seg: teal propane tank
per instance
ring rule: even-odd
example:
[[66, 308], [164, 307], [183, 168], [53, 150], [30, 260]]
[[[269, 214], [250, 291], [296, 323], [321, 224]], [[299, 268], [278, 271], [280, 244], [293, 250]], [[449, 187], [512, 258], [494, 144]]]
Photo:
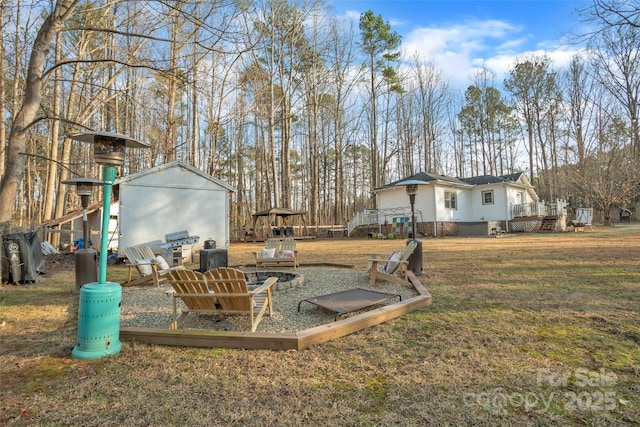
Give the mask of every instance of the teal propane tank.
[[116, 283], [89, 283], [80, 288], [79, 299], [77, 343], [72, 352], [72, 357], [76, 359], [95, 359], [118, 353], [121, 349], [121, 343], [119, 339], [120, 319], [120, 310], [122, 295], [122, 287]]

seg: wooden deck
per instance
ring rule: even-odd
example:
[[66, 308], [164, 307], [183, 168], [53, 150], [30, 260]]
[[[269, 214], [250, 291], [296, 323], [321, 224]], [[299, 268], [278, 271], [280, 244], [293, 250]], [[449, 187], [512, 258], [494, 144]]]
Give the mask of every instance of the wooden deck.
[[283, 350], [300, 350], [336, 339], [398, 317], [402, 315], [430, 305], [432, 301], [431, 295], [410, 270], [407, 275], [409, 281], [418, 292], [418, 296], [357, 315], [327, 324], [290, 334], [247, 332], [195, 330], [178, 330], [125, 327], [120, 328], [120, 337], [121, 341], [160, 345], [214, 348], [231, 348], [254, 349]]
[[[273, 237], [266, 237], [263, 236], [259, 237], [250, 237], [246, 238], [243, 240], [239, 240], [238, 243], [263, 243], [267, 240]], [[308, 240], [315, 240], [317, 236], [287, 236], [297, 241]]]

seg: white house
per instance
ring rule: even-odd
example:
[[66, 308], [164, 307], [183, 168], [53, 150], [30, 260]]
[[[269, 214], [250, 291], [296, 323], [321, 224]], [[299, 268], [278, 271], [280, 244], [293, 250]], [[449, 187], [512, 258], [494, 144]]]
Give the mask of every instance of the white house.
[[120, 249], [140, 244], [148, 244], [157, 248], [158, 243], [166, 242], [166, 235], [183, 231], [188, 231], [189, 236], [199, 236], [199, 241], [191, 246], [190, 251], [202, 249], [205, 241], [211, 239], [215, 241], [217, 249], [228, 249], [229, 239], [230, 193], [236, 191], [231, 186], [182, 161], [178, 160], [145, 170], [116, 180], [119, 206], [118, 219], [118, 244]]
[[507, 229], [509, 222], [512, 218], [511, 206], [524, 204], [539, 200], [537, 194], [523, 173], [500, 176], [492, 176], [488, 175], [468, 178], [456, 178], [421, 172], [374, 190], [377, 201], [379, 221], [397, 228], [399, 222], [407, 223], [410, 212], [409, 197], [406, 192], [406, 186], [401, 183], [411, 180], [420, 182], [415, 199], [415, 209], [418, 232], [429, 235], [486, 235], [494, 228]]

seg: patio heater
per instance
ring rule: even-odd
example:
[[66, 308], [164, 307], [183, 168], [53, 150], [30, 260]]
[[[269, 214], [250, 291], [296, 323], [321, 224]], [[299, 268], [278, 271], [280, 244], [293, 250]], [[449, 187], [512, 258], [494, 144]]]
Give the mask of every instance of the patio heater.
[[88, 225], [87, 210], [94, 187], [103, 185], [102, 181], [86, 178], [75, 178], [62, 181], [62, 184], [75, 186], [76, 192], [81, 198], [81, 203], [83, 211], [83, 248], [75, 252], [76, 290], [79, 290], [85, 284], [97, 281], [97, 251], [89, 246], [90, 239]]
[[138, 141], [124, 135], [107, 132], [88, 132], [69, 135], [70, 138], [81, 142], [92, 143], [94, 147], [93, 152], [96, 163], [103, 165], [103, 182], [104, 188], [98, 282], [85, 284], [80, 290], [79, 301], [77, 343], [72, 352], [72, 357], [76, 359], [95, 359], [118, 353], [121, 349], [121, 343], [119, 339], [120, 319], [120, 308], [122, 293], [122, 287], [117, 283], [106, 283], [106, 276], [108, 252], [108, 233], [110, 214], [110, 202], [112, 191], [112, 187], [116, 177], [116, 168], [124, 164], [125, 148], [148, 148], [149, 144]]
[[415, 180], [408, 180], [397, 183], [396, 186], [404, 186], [406, 192], [409, 197], [411, 208], [411, 219], [412, 229], [411, 237], [407, 240], [407, 244], [413, 240], [417, 245], [415, 249], [408, 259], [408, 269], [417, 275], [424, 275], [422, 264], [423, 266], [422, 251], [422, 242], [416, 236], [417, 233], [415, 211], [415, 199], [418, 189], [418, 185], [425, 183], [423, 181]]

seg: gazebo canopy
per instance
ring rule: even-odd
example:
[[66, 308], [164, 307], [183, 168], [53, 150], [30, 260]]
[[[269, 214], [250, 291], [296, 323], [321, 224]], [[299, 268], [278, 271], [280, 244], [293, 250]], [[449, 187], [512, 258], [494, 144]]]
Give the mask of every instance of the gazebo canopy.
[[277, 207], [273, 207], [273, 208], [255, 213], [253, 216], [253, 224], [254, 236], [257, 231], [256, 224], [259, 217], [268, 217], [272, 219], [269, 225], [271, 225], [277, 221], [277, 217], [281, 217], [285, 226], [288, 225], [288, 218], [291, 216], [300, 216], [304, 229], [304, 233], [306, 236], [307, 232], [306, 225], [304, 215], [307, 213], [303, 211], [299, 211], [287, 208]]
[[253, 214], [254, 217], [265, 216], [272, 216], [270, 215], [280, 216], [301, 215], [303, 216], [307, 212], [300, 211], [296, 211], [291, 209], [275, 207], [270, 209]]

